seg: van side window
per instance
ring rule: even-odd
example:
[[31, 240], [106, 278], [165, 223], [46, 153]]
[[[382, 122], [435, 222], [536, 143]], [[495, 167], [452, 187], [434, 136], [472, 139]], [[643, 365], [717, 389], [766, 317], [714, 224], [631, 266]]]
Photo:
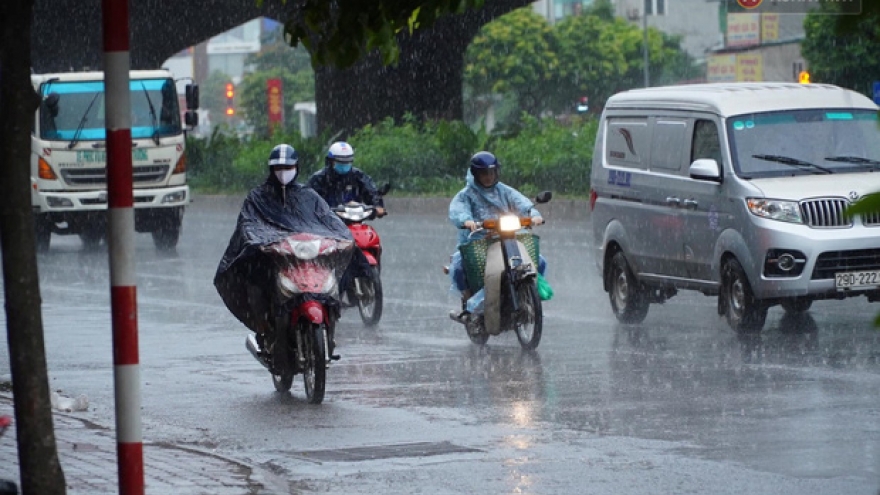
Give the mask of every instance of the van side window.
[[646, 169], [648, 161], [648, 125], [647, 118], [626, 118], [609, 119], [606, 129], [605, 138], [605, 160], [608, 165], [635, 168]]
[[717, 126], [713, 121], [700, 119], [695, 121], [694, 130], [691, 153], [691, 163], [697, 159], [706, 158], [714, 159], [720, 166], [722, 162], [721, 153], [721, 146], [719, 134]]
[[651, 158], [651, 168], [672, 171], [678, 171], [682, 168], [684, 151], [687, 146], [687, 122], [683, 120], [674, 120], [657, 118], [652, 135]]

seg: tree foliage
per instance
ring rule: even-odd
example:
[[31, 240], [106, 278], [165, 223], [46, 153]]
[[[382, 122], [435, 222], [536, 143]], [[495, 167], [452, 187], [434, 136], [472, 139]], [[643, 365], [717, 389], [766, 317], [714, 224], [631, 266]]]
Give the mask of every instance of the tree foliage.
[[[557, 112], [567, 110], [580, 96], [588, 96], [591, 107], [601, 108], [607, 98], [617, 91], [643, 86], [643, 56], [644, 34], [641, 28], [615, 17], [610, 3], [601, 1], [581, 15], [569, 16], [552, 26], [528, 7], [507, 14], [484, 26], [466, 53], [465, 80], [469, 91], [477, 95], [501, 94], [516, 101], [518, 107], [535, 117], [545, 111]], [[649, 62], [654, 84], [672, 83], [695, 77], [698, 71], [692, 58], [680, 48], [680, 39], [649, 27], [648, 34]]]
[[514, 96], [524, 111], [536, 116], [551, 105], [555, 95], [552, 89], [558, 86], [565, 73], [560, 63], [556, 36], [548, 22], [529, 7], [513, 11], [484, 26], [467, 51], [465, 70], [465, 79], [475, 94], [505, 93]]
[[[379, 49], [386, 64], [397, 60], [399, 50], [396, 35], [401, 32], [412, 32], [415, 28], [431, 26], [439, 16], [449, 13], [459, 13], [467, 9], [483, 6], [484, 0], [386, 0], [365, 2], [361, 0], [296, 0], [297, 7], [294, 11], [294, 15], [285, 22], [285, 35], [292, 46], [304, 45], [312, 55], [313, 66], [328, 65], [347, 68], [374, 49]], [[274, 0], [258, 0], [259, 5]]]
[[852, 89], [866, 94], [870, 91], [872, 81], [880, 80], [880, 57], [876, 56], [880, 48], [880, 2], [864, 2], [862, 14], [857, 16], [849, 15], [833, 15], [833, 5], [825, 3], [820, 10], [809, 13], [804, 22], [805, 38], [801, 45], [801, 52], [806, 60], [814, 82], [825, 82]]

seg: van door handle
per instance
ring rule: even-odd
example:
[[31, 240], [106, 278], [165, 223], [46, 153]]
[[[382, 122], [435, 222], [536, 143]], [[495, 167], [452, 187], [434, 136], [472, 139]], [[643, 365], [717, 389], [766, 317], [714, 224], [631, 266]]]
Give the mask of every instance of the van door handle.
[[692, 209], [696, 210], [698, 206], [698, 202], [696, 200], [692, 199], [685, 199], [682, 203], [685, 208]]
[[680, 206], [681, 202], [680, 198], [676, 197], [667, 197], [666, 199], [666, 203], [670, 206], [674, 206], [676, 207]]

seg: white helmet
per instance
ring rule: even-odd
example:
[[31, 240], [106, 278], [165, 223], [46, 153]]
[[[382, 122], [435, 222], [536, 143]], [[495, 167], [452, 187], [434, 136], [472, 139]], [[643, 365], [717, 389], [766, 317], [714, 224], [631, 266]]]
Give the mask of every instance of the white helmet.
[[354, 159], [354, 150], [347, 142], [339, 141], [332, 144], [329, 148], [327, 158], [335, 162], [344, 163], [351, 163]]

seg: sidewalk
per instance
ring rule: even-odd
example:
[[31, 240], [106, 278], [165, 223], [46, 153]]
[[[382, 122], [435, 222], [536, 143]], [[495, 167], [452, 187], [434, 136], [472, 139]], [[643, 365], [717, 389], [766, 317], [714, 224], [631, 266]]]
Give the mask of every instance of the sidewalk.
[[[165, 444], [144, 443], [144, 466], [146, 493], [153, 495], [256, 495], [274, 493], [266, 491], [251, 466], [194, 447]], [[119, 494], [115, 432], [110, 428], [94, 424], [78, 417], [77, 413], [65, 413], [54, 411], [53, 416], [59, 458], [65, 477], [68, 495], [114, 495]], [[0, 440], [0, 478], [20, 481], [14, 424]], [[11, 397], [0, 396], [0, 415], [14, 415]]]

